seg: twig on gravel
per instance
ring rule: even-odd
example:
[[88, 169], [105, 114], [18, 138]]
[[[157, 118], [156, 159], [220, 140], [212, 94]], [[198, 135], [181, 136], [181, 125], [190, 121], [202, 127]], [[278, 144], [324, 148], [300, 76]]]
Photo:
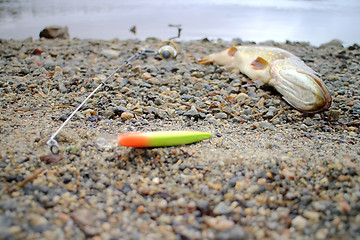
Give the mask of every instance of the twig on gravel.
[[345, 123], [342, 125], [360, 125], [360, 119], [358, 120], [357, 120]]
[[285, 111], [281, 106], [281, 110], [269, 121], [271, 122], [281, 115], [284, 111], [285, 113]]
[[328, 126], [353, 126], [360, 125], [360, 119], [358, 120], [352, 121], [344, 123], [335, 123]]
[[192, 104], [181, 101], [180, 100], [180, 104], [185, 105], [190, 107], [194, 106], [195, 107], [197, 111], [205, 113], [207, 113], [207, 110], [205, 110]]
[[32, 175], [29, 177], [25, 179], [21, 182], [16, 185], [19, 188], [23, 187], [25, 184], [32, 181], [39, 175], [47, 169], [48, 168], [44, 167], [42, 168], [37, 171]]

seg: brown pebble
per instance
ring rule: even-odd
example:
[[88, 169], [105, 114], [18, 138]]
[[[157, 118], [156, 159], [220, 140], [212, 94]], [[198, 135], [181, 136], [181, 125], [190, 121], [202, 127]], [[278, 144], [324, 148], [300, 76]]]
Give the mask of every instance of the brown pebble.
[[62, 213], [59, 215], [59, 219], [63, 222], [66, 223], [69, 219], [70, 218], [69, 215], [65, 214], [66, 213]]
[[256, 105], [256, 106], [261, 108], [264, 107], [265, 99], [263, 98], [261, 98]]
[[221, 190], [222, 189], [222, 185], [219, 183], [210, 183], [208, 184], [211, 189], [217, 190]]
[[338, 207], [340, 210], [340, 211], [345, 212], [347, 212], [351, 210], [351, 206], [347, 203], [349, 202], [344, 201], [340, 201], [342, 202], [339, 202]]
[[328, 119], [326, 119], [330, 122], [334, 122], [338, 121], [340, 116], [341, 112], [340, 110], [330, 110], [329, 112]]
[[148, 80], [152, 77], [150, 73], [145, 72], [144, 74], [143, 72], [143, 78], [144, 76], [145, 80]]
[[141, 205], [137, 207], [137, 211], [139, 214], [143, 214], [145, 211], [145, 209], [143, 205]]
[[134, 118], [134, 114], [127, 112], [123, 112], [120, 117], [121, 117], [121, 120], [125, 122], [126, 121], [131, 119]]
[[260, 185], [266, 185], [266, 179], [264, 178], [260, 178], [259, 180], [258, 178], [257, 184]]
[[348, 175], [341, 175], [338, 177], [338, 181], [343, 182], [350, 181], [351, 177]]
[[61, 161], [64, 157], [62, 155], [56, 154], [57, 155], [53, 154], [47, 154], [49, 155], [44, 155], [40, 156], [40, 160], [45, 163], [47, 164], [54, 163]]

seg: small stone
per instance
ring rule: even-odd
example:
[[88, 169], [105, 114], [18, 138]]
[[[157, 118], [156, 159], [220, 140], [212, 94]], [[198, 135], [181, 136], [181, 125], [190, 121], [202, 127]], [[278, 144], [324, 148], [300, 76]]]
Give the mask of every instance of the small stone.
[[320, 181], [320, 185], [324, 186], [328, 185], [328, 179], [326, 176], [324, 179], [323, 177]]
[[340, 201], [338, 204], [338, 207], [341, 212], [349, 212], [351, 209], [351, 207], [348, 202], [347, 202], [343, 200], [344, 201]]
[[326, 43], [320, 45], [321, 50], [322, 49], [326, 48], [331, 47], [343, 48], [343, 45], [341, 41], [336, 39], [334, 39]]
[[68, 39], [70, 38], [67, 25], [66, 27], [59, 26], [48, 26], [42, 30], [39, 35], [40, 38], [55, 39]]
[[244, 93], [242, 93], [238, 94], [235, 98], [237, 101], [241, 101], [250, 97], [248, 95]]
[[160, 183], [160, 179], [157, 177], [156, 177], [152, 179], [152, 183], [155, 184], [159, 184]]
[[249, 108], [247, 110], [246, 108], [243, 112], [243, 114], [247, 116], [252, 115], [253, 110]]
[[320, 215], [318, 212], [305, 210], [303, 214], [304, 216], [305, 217], [312, 221], [316, 223], [319, 221]]
[[307, 220], [303, 217], [302, 216], [299, 216], [295, 217], [292, 221], [292, 227], [293, 225], [296, 229], [301, 230], [305, 228], [307, 224]]
[[191, 109], [184, 113], [185, 116], [192, 117], [196, 117], [200, 114], [199, 113], [196, 109], [197, 108], [192, 107]]
[[266, 180], [267, 182], [266, 178], [261, 178], [259, 180], [258, 178], [257, 184], [259, 185], [263, 185], [261, 186], [266, 185]]
[[216, 215], [222, 215], [230, 213], [231, 211], [230, 207], [225, 203], [224, 202], [220, 202], [218, 205], [217, 204], [213, 210], [213, 213]]
[[158, 220], [159, 222], [164, 224], [168, 224], [167, 225], [171, 223], [171, 217], [167, 215], [163, 214], [158, 218]]
[[[23, 229], [19, 226], [12, 226], [9, 228], [9, 232], [13, 235], [15, 235], [21, 232], [22, 230]], [[1, 234], [0, 236], [1, 238]]]
[[111, 110], [115, 115], [120, 116], [121, 116], [121, 114], [128, 111], [129, 110], [125, 107], [121, 106], [117, 106], [112, 108], [111, 109]]
[[201, 213], [206, 214], [208, 213], [209, 209], [209, 202], [205, 200], [201, 199], [197, 202], [197, 208], [199, 209]]
[[285, 167], [281, 172], [281, 175], [286, 178], [288, 178], [292, 180], [294, 179], [296, 175], [294, 171], [289, 169], [290, 168]]
[[147, 72], [143, 73], [143, 76], [145, 80], [148, 80], [152, 78], [151, 74]]
[[140, 87], [150, 88], [153, 86], [150, 84], [145, 82], [141, 82], [137, 85]]
[[340, 110], [330, 110], [329, 113], [327, 120], [330, 122], [334, 122], [338, 121], [340, 116], [341, 112]]
[[121, 115], [121, 120], [124, 122], [133, 118], [134, 118], [134, 114], [127, 112], [123, 112]]
[[215, 218], [213, 217], [205, 217], [204, 220], [207, 225], [212, 228], [216, 230], [221, 231], [232, 228], [234, 226], [234, 222], [231, 220], [226, 219], [225, 217], [219, 216]]
[[105, 57], [110, 59], [111, 58], [116, 58], [120, 55], [120, 51], [118, 51], [110, 49], [104, 49], [103, 51], [102, 49], [101, 55], [105, 56]]
[[42, 216], [38, 215], [33, 215], [31, 216], [30, 217], [30, 224], [35, 231], [38, 232], [43, 232], [48, 226], [48, 222], [46, 218]]
[[160, 199], [157, 204], [157, 206], [161, 209], [166, 209], [166, 208], [168, 204], [166, 200], [164, 199]]
[[244, 240], [248, 239], [248, 236], [245, 230], [240, 226], [235, 225], [232, 228], [218, 232], [217, 236], [216, 234], [216, 239], [223, 240]]
[[137, 207], [137, 211], [139, 214], [143, 214], [145, 211], [145, 209], [143, 205], [141, 205]]
[[220, 112], [216, 114], [215, 117], [219, 119], [226, 119], [228, 117], [226, 113]]
[[319, 230], [318, 230], [315, 235], [316, 239], [322, 240], [327, 238], [328, 234], [328, 229], [324, 228], [323, 228]]
[[100, 232], [100, 228], [96, 227], [96, 214], [95, 210], [85, 209], [79, 209], [77, 210], [71, 214], [71, 217], [77, 226], [81, 229], [88, 235], [92, 236], [97, 234]]
[[49, 155], [44, 155], [40, 156], [40, 160], [45, 163], [48, 164], [55, 163], [61, 161], [65, 157], [60, 154], [47, 154]]
[[261, 121], [263, 122], [258, 122], [260, 128], [264, 129], [275, 130], [275, 127], [270, 123], [266, 121]]

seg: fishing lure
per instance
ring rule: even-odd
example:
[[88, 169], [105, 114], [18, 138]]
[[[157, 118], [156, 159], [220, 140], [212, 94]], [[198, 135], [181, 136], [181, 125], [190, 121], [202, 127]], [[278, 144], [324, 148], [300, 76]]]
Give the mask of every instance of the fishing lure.
[[103, 146], [115, 144], [115, 143], [121, 146], [142, 148], [153, 147], [163, 147], [181, 145], [193, 143], [206, 139], [211, 138], [211, 133], [206, 132], [194, 131], [156, 131], [154, 132], [133, 132], [112, 136], [106, 135], [100, 136], [97, 140], [98, 144]]
[[174, 146], [179, 145], [188, 144], [200, 141], [204, 139], [211, 138], [211, 133], [194, 131], [159, 131], [155, 132], [139, 132], [120, 134], [118, 137], [118, 144], [122, 146], [135, 147], [157, 147]]

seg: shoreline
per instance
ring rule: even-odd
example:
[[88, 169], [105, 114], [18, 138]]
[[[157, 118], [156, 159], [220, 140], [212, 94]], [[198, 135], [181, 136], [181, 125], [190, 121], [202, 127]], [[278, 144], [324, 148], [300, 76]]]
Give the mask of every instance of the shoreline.
[[[229, 38], [205, 37], [184, 39], [182, 37], [178, 38], [175, 38], [175, 42], [179, 43], [194, 42], [200, 42], [204, 41], [209, 42], [214, 44], [223, 43], [228, 43], [228, 45], [234, 44], [255, 45], [271, 46], [274, 45], [285, 45], [289, 44], [292, 45], [297, 44], [304, 45], [308, 45], [315, 48], [325, 48], [328, 46], [347, 48], [356, 47], [356, 45], [360, 45], [360, 42], [347, 43], [341, 39], [335, 38], [322, 42], [318, 44], [314, 44], [309, 41], [298, 40], [294, 40], [286, 39], [282, 41], [278, 41], [271, 39], [261, 41], [245, 39], [239, 37]], [[141, 42], [156, 41], [160, 42], [167, 39], [153, 36], [141, 38], [136, 37], [120, 38], [116, 37], [107, 39], [97, 38], [86, 38], [74, 37], [70, 36], [70, 38], [65, 40], [70, 41], [90, 41], [119, 42], [123, 42], [130, 41]], [[22, 39], [12, 38], [0, 38], [1, 41], [7, 41], [26, 42], [30, 41], [34, 42], [38, 41], [55, 40], [53, 39], [48, 39], [30, 36]], [[65, 39], [54, 39], [57, 40], [63, 40]]]

